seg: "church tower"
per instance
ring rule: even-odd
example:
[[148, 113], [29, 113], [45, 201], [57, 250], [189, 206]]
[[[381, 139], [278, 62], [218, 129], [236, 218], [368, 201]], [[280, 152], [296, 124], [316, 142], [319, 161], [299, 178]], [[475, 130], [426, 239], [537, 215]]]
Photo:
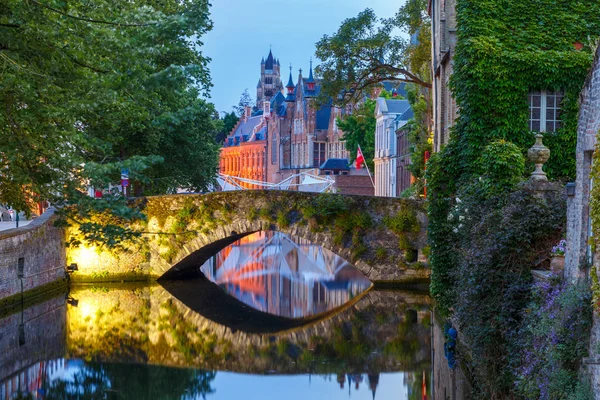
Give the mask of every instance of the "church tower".
[[271, 49], [266, 60], [263, 58], [261, 62], [261, 76], [257, 85], [257, 97], [256, 95], [257, 102], [256, 104], [257, 108], [261, 108], [264, 101], [270, 101], [272, 97], [283, 90], [280, 74], [280, 63], [278, 59], [274, 58]]

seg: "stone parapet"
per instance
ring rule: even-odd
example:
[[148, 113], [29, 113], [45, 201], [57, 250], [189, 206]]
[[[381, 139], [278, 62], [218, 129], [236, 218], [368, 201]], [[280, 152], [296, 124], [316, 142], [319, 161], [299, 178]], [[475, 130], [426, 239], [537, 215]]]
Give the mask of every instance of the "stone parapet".
[[66, 276], [65, 269], [66, 263], [64, 230], [53, 226], [55, 212], [51, 209], [29, 224], [25, 226], [0, 232], [0, 299], [10, 298], [19, 294], [28, 292], [57, 281], [64, 280]]

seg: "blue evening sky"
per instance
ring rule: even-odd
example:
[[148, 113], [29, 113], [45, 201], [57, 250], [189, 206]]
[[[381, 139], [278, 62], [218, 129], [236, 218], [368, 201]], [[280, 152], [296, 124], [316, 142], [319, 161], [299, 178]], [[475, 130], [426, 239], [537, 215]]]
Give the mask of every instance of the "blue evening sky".
[[315, 43], [325, 34], [333, 34], [344, 19], [355, 16], [367, 7], [373, 8], [379, 17], [392, 17], [403, 3], [403, 0], [214, 0], [210, 13], [215, 28], [203, 38], [205, 44], [202, 50], [204, 54], [212, 59], [210, 70], [214, 86], [211, 91], [211, 100], [219, 111], [230, 112], [232, 107], [238, 103], [241, 93], [247, 88], [252, 98], [256, 97], [256, 87], [260, 74], [260, 59], [267, 56], [271, 44], [274, 56], [280, 58], [283, 84], [287, 83], [290, 62], [292, 64], [294, 81], [297, 80], [299, 67], [303, 69], [303, 75], [307, 77], [310, 58], [314, 57]]

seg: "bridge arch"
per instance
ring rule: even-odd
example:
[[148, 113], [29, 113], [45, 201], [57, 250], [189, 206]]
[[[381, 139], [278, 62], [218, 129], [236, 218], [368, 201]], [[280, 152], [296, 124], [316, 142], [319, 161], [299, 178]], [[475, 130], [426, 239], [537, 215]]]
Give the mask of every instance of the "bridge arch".
[[373, 282], [412, 283], [426, 281], [430, 273], [423, 255], [426, 244], [426, 214], [422, 202], [404, 199], [266, 190], [251, 190], [205, 194], [156, 196], [136, 199], [134, 204], [148, 219], [133, 228], [143, 232], [142, 240], [129, 244], [128, 251], [115, 254], [97, 249], [71, 248], [67, 250], [68, 263], [78, 263], [79, 270], [71, 276], [76, 281], [106, 281], [129, 279], [176, 279], [183, 270], [202, 265], [207, 258], [215, 254], [227, 245], [246, 235], [259, 231], [279, 231], [287, 235], [302, 238], [333, 252], [351, 263]]
[[[372, 281], [416, 281], [428, 278], [428, 271], [417, 259], [409, 260], [401, 242], [407, 242], [420, 253], [426, 243], [425, 231], [426, 221], [422, 203], [401, 199], [294, 192], [290, 191], [237, 191], [198, 195], [148, 197], [144, 205], [145, 211], [148, 215], [150, 231], [173, 230], [173, 226], [188, 225], [171, 242], [171, 246], [161, 246], [161, 235], [150, 238], [153, 270], [162, 279], [177, 279], [187, 277], [189, 272], [195, 269], [226, 246], [249, 234], [260, 231], [278, 231], [290, 236], [302, 238], [329, 250], [350, 262]], [[306, 208], [322, 206], [324, 198], [346, 208], [334, 221], [320, 216], [306, 218]], [[393, 229], [386, 221], [399, 214], [410, 214], [420, 223], [418, 229], [403, 233]], [[370, 218], [370, 225], [360, 226], [344, 220]], [[189, 214], [195, 214], [196, 218], [188, 218]]]

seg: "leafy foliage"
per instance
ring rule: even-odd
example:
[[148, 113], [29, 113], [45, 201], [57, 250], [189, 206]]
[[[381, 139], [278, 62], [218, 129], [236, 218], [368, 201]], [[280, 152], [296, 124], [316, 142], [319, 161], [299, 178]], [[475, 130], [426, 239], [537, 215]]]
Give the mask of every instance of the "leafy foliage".
[[516, 184], [521, 181], [525, 168], [525, 160], [522, 153], [518, 147], [512, 143], [504, 140], [498, 140], [492, 142], [484, 148], [481, 158], [478, 160], [481, 170], [481, 176], [480, 181], [483, 182], [478, 189], [482, 188], [487, 194], [505, 193], [515, 188]]
[[76, 204], [83, 207], [86, 187], [105, 188], [118, 183], [121, 168], [129, 168], [134, 194], [163, 193], [180, 187], [203, 191], [212, 181], [217, 164], [218, 148], [215, 142], [214, 107], [199, 97], [207, 94], [211, 85], [207, 67], [208, 60], [200, 52], [201, 36], [213, 27], [208, 17], [209, 3], [205, 0], [151, 2], [141, 1], [116, 2], [99, 0], [91, 8], [86, 1], [27, 1], [3, 0], [0, 10], [0, 101], [3, 111], [0, 115], [0, 136], [3, 170], [0, 188], [0, 202], [25, 210], [32, 201], [48, 199], [55, 204]]
[[338, 119], [337, 123], [339, 128], [344, 132], [343, 139], [346, 143], [346, 149], [353, 155], [357, 154], [358, 146], [360, 146], [365, 160], [371, 171], [374, 171], [374, 165], [375, 137], [374, 133], [376, 128], [376, 119], [375, 115], [376, 101], [371, 99], [367, 99], [351, 114], [342, 119]]
[[[562, 127], [555, 133], [545, 133], [544, 142], [551, 150], [551, 157], [545, 168], [550, 178], [575, 177], [575, 161], [574, 155], [578, 106], [577, 99], [592, 59], [591, 48], [586, 45], [580, 52], [572, 45], [578, 41], [586, 44], [588, 39], [598, 37], [600, 22], [592, 16], [600, 10], [600, 4], [590, 3], [583, 8], [579, 2], [569, 2], [473, 0], [458, 0], [456, 9], [458, 36], [451, 87], [460, 112], [447, 145], [429, 161], [427, 173], [429, 228], [429, 239], [431, 244], [432, 292], [446, 311], [452, 305], [451, 293], [455, 282], [448, 274], [462, 268], [453, 251], [459, 236], [448, 221], [458, 197], [470, 202], [466, 197], [477, 196], [473, 189], [480, 187], [477, 182], [484, 172], [494, 177], [488, 188], [496, 187], [499, 191], [508, 190], [499, 180], [500, 165], [487, 165], [482, 156], [487, 146], [496, 141], [503, 140], [513, 143], [524, 153], [534, 142], [535, 138], [529, 128], [529, 110], [527, 96], [530, 90], [563, 90], [565, 95], [562, 105]], [[517, 159], [513, 150], [509, 158]], [[513, 172], [520, 170], [520, 164]]]
[[250, 107], [254, 108], [254, 102], [251, 97], [249, 93], [248, 89], [245, 89], [243, 93], [241, 94], [240, 99], [237, 106], [234, 106], [233, 109], [235, 114], [238, 118], [243, 116], [245, 112], [245, 107]]
[[451, 258], [454, 264], [444, 270], [448, 285], [442, 297], [447, 307], [452, 307], [454, 311], [453, 318], [460, 329], [461, 339], [467, 349], [463, 357], [473, 377], [473, 386], [479, 398], [499, 398], [512, 392], [515, 377], [510, 367], [515, 364], [515, 349], [513, 344], [521, 325], [522, 313], [530, 298], [531, 275], [528, 271], [540, 256], [540, 251], [547, 251], [561, 236], [566, 222], [564, 211], [565, 198], [562, 193], [550, 192], [543, 198], [524, 188], [511, 193], [486, 198], [483, 190], [474, 192], [482, 195], [464, 196], [450, 212], [445, 223], [453, 241], [449, 246], [453, 254]]
[[335, 34], [323, 36], [317, 44], [316, 56], [323, 61], [316, 69], [317, 74], [322, 77], [322, 91], [324, 96], [342, 104], [350, 103], [355, 104], [366, 96], [369, 97], [377, 85], [385, 81], [402, 81], [411, 82], [427, 87], [431, 87], [430, 83], [419, 76], [420, 71], [411, 70], [409, 55], [409, 43], [404, 37], [395, 35], [397, 28], [414, 34], [416, 24], [427, 17], [423, 0], [411, 0], [401, 9], [395, 18], [379, 19], [372, 9], [366, 9], [355, 17], [346, 19]]

